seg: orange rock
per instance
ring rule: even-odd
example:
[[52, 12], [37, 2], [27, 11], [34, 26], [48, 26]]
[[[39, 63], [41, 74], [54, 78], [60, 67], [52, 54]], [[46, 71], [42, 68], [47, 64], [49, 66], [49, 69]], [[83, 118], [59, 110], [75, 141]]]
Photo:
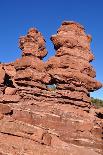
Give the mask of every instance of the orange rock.
[[3, 103], [10, 102], [19, 102], [20, 98], [20, 96], [18, 95], [9, 95], [3, 94], [5, 95], [0, 95], [0, 102], [5, 102]]
[[5, 72], [3, 68], [2, 69], [2, 65], [0, 65], [0, 83], [1, 85], [4, 81], [5, 76]]
[[0, 111], [0, 120], [2, 120], [4, 116]]
[[8, 87], [5, 89], [5, 94], [8, 95], [14, 95], [16, 92], [16, 88]]
[[42, 139], [45, 132], [44, 130], [40, 128], [39, 130], [37, 127], [37, 131], [32, 135], [31, 134], [31, 139], [32, 139], [38, 142], [42, 142]]
[[85, 33], [84, 27], [78, 23], [71, 21], [64, 21], [55, 35], [52, 35], [51, 39], [54, 45], [56, 52], [56, 54], [46, 62], [42, 61], [43, 57], [45, 57], [47, 53], [45, 45], [45, 41], [41, 33], [37, 29], [33, 28], [30, 29], [25, 36], [20, 37], [19, 42], [19, 46], [22, 51], [22, 57], [11, 63], [4, 64], [0, 64], [0, 151], [4, 154], [9, 154], [16, 155], [14, 154], [41, 155], [52, 155], [50, 154], [57, 155], [102, 155], [103, 153], [103, 108], [98, 109], [92, 108], [90, 93], [91, 92], [103, 87], [103, 84], [95, 80], [96, 73], [90, 62], [95, 58], [90, 48], [91, 36]]
[[48, 133], [44, 133], [43, 136], [43, 143], [46, 145], [51, 145], [51, 142], [52, 138], [50, 134]]
[[41, 59], [45, 56], [47, 55], [47, 51], [45, 47], [45, 41], [42, 35], [37, 29], [33, 28], [29, 29], [29, 30], [26, 36], [24, 36], [20, 37], [19, 44], [20, 49], [23, 50], [23, 54], [21, 55], [25, 56], [28, 55], [32, 55]]
[[3, 114], [9, 114], [11, 111], [12, 110], [10, 106], [0, 103], [0, 113]]

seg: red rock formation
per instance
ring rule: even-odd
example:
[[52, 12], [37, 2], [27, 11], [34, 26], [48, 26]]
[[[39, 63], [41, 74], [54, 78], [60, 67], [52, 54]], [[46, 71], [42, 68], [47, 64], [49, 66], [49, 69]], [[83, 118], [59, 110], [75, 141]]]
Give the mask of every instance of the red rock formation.
[[56, 51], [56, 55], [44, 63], [41, 59], [48, 53], [45, 47], [45, 41], [41, 33], [37, 30], [33, 28], [29, 30], [26, 36], [20, 38], [20, 48], [22, 51], [22, 58], [16, 60], [15, 62], [7, 64], [0, 64], [0, 154], [3, 155], [11, 154], [14, 155], [18, 154], [37, 155], [65, 155], [83, 155], [92, 155], [90, 154], [96, 155], [103, 154], [103, 114], [102, 109], [98, 110], [92, 107], [89, 93], [102, 87], [102, 84], [96, 81], [95, 78], [96, 73], [90, 63], [94, 58], [94, 57], [90, 50], [90, 46], [91, 36], [85, 34], [84, 28], [80, 24], [73, 22], [69, 22], [65, 21], [62, 25], [57, 32], [57, 35], [53, 35], [51, 38], [54, 44]]
[[24, 36], [20, 37], [20, 41], [18, 42], [20, 42], [20, 46], [19, 46], [22, 51], [23, 51], [22, 56], [26, 56], [30, 55], [29, 56], [31, 55], [42, 59], [44, 57], [47, 55], [47, 50], [45, 48], [45, 41], [41, 33], [40, 32], [39, 33], [37, 29], [33, 28], [31, 28], [28, 32], [26, 36]]
[[[90, 50], [90, 43], [91, 39], [90, 35], [86, 35], [83, 27], [79, 24], [74, 22], [69, 22], [67, 21], [62, 23], [62, 25], [57, 32], [57, 35], [53, 35], [51, 38], [54, 44], [54, 46], [56, 50], [56, 55], [50, 59], [48, 60], [46, 68], [48, 69], [49, 74], [53, 77], [53, 81], [57, 82], [57, 88], [60, 92], [63, 97], [66, 98], [70, 99], [71, 104], [73, 104], [72, 100], [73, 101], [76, 101], [79, 106], [86, 106], [86, 107], [90, 105], [90, 97], [89, 92], [92, 91], [99, 89], [101, 87], [101, 83], [97, 82], [94, 78], [96, 75], [95, 71], [89, 62], [93, 60], [94, 57]], [[82, 101], [81, 103], [79, 102]]]

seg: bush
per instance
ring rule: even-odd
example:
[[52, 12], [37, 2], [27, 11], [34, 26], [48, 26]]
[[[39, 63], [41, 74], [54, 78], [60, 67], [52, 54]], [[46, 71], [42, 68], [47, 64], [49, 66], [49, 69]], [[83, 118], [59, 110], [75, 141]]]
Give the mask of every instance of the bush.
[[97, 108], [103, 107], [103, 100], [99, 99], [96, 98], [96, 99], [92, 97], [91, 100], [92, 104]]

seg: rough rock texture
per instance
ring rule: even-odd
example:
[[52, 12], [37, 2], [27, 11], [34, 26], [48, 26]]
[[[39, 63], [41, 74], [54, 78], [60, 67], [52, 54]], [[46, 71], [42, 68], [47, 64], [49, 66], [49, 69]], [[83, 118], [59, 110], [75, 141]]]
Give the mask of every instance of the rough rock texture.
[[41, 58], [41, 59], [47, 55], [47, 50], [45, 48], [45, 41], [41, 33], [37, 31], [39, 30], [32, 28], [28, 31], [28, 32], [26, 36], [24, 36], [20, 37], [20, 49], [23, 51], [22, 56], [29, 56], [27, 55], [31, 56], [30, 55]]
[[41, 59], [48, 53], [45, 47], [45, 41], [41, 33], [37, 30], [33, 28], [29, 30], [26, 36], [20, 37], [20, 48], [22, 51], [22, 57], [14, 62], [7, 64], [0, 64], [0, 155], [53, 155], [96, 155], [103, 154], [103, 110], [102, 108], [98, 110], [92, 106], [90, 98], [90, 92], [98, 89], [103, 86], [101, 83], [95, 80], [96, 73], [90, 63], [94, 58], [93, 54], [90, 50], [90, 46], [91, 36], [85, 34], [84, 27], [77, 23], [65, 21], [67, 22], [63, 22], [56, 35], [51, 36], [57, 54], [44, 63]]

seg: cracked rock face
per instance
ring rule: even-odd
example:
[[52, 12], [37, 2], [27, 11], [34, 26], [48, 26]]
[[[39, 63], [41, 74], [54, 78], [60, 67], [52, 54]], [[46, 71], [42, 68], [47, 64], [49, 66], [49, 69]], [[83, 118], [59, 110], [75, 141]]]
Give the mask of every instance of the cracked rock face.
[[86, 34], [83, 26], [74, 22], [64, 21], [56, 34], [51, 37], [56, 53], [56, 54], [46, 62], [41, 61], [47, 55], [47, 51], [45, 47], [45, 41], [41, 33], [37, 29], [33, 28], [29, 29], [27, 35], [19, 38], [19, 46], [22, 51], [22, 57], [14, 62], [6, 64], [0, 64], [0, 155], [8, 155], [10, 154], [15, 155], [21, 154], [34, 155], [53, 155], [83, 155], [96, 155], [103, 154], [103, 109], [97, 110], [91, 105], [90, 92], [94, 91], [102, 87], [102, 84], [95, 79], [96, 73], [90, 62], [95, 58], [90, 49], [91, 36]]

